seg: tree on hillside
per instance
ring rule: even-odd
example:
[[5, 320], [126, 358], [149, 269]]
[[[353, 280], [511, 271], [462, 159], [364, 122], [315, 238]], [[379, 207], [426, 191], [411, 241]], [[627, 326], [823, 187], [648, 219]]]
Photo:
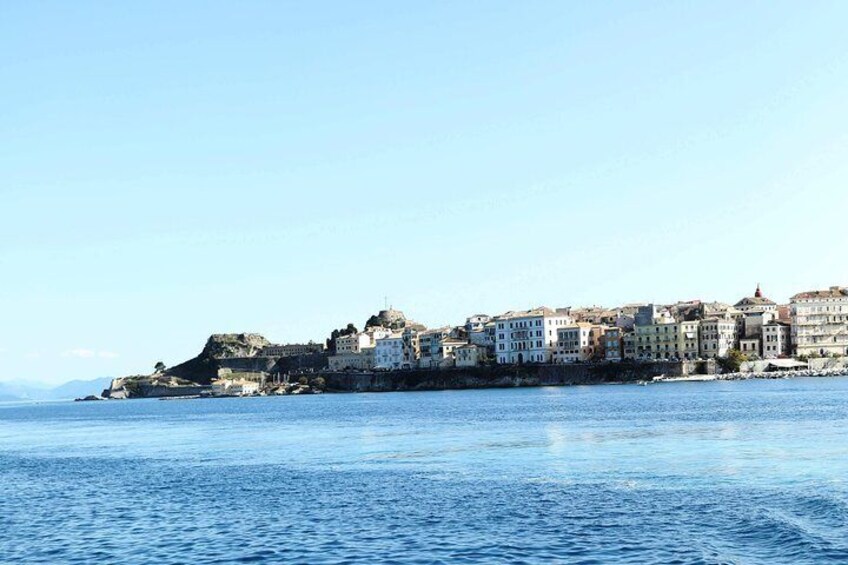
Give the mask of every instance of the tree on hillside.
[[154, 369], [156, 373], [160, 373], [165, 371], [166, 367], [166, 366], [162, 361], [158, 361], [155, 365]]
[[366, 329], [373, 327], [383, 327], [383, 320], [376, 315], [372, 315], [367, 321], [365, 325]]

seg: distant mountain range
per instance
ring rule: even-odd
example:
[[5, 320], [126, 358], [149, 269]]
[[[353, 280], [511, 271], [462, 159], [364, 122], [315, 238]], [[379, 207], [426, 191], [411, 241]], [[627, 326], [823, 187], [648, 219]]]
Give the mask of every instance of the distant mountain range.
[[0, 401], [43, 400], [60, 400], [71, 399], [93, 395], [99, 395], [104, 389], [108, 388], [111, 382], [111, 377], [104, 377], [88, 380], [74, 380], [55, 387], [42, 387], [11, 382], [0, 382]]

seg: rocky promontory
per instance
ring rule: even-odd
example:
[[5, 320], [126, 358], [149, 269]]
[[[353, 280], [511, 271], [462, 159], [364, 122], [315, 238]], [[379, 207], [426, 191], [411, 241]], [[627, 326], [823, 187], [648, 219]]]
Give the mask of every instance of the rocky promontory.
[[[150, 375], [134, 375], [114, 379], [109, 388], [103, 391], [104, 398], [125, 398], [175, 396], [197, 394], [208, 389], [229, 360], [258, 359], [258, 354], [271, 343], [260, 334], [250, 333], [214, 334], [209, 337], [200, 354], [189, 360], [169, 368], [157, 365], [157, 369]], [[273, 368], [277, 361], [265, 361], [263, 368], [268, 369]]]

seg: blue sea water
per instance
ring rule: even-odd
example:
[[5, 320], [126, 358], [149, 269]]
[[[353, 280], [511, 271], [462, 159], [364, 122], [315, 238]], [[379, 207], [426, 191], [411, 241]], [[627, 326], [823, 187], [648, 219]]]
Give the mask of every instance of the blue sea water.
[[154, 400], [0, 405], [0, 563], [771, 563], [848, 563], [848, 378], [831, 378], [623, 386], [605, 386], [174, 401]]

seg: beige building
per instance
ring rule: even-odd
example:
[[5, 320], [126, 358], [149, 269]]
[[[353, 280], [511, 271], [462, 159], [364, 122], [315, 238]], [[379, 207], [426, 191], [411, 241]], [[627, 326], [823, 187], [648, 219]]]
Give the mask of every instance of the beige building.
[[374, 347], [369, 347], [355, 353], [346, 353], [338, 355], [333, 355], [328, 358], [328, 366], [331, 371], [342, 371], [351, 369], [356, 370], [371, 370], [374, 366]]
[[454, 351], [455, 366], [459, 368], [468, 367], [475, 367], [479, 365], [481, 361], [481, 351], [483, 348], [473, 344], [465, 344], [455, 348]]
[[790, 299], [791, 333], [791, 343], [795, 355], [841, 355], [848, 355], [848, 287], [833, 286], [826, 290], [810, 291], [797, 294]]
[[743, 338], [739, 340], [739, 350], [750, 359], [751, 358], [756, 358], [760, 357], [760, 338]]
[[605, 331], [604, 327], [590, 323], [578, 322], [578, 323], [557, 329], [557, 342], [554, 357], [554, 362], [561, 363], [586, 362], [594, 359], [599, 356], [603, 346], [601, 341]]
[[617, 362], [623, 359], [622, 341], [623, 329], [618, 327], [608, 327], [602, 337], [604, 361]]
[[667, 315], [661, 314], [653, 318], [653, 323], [646, 325], [635, 325], [636, 358], [643, 360], [674, 360], [695, 359], [699, 357], [699, 343], [700, 321], [696, 320], [679, 322]]

